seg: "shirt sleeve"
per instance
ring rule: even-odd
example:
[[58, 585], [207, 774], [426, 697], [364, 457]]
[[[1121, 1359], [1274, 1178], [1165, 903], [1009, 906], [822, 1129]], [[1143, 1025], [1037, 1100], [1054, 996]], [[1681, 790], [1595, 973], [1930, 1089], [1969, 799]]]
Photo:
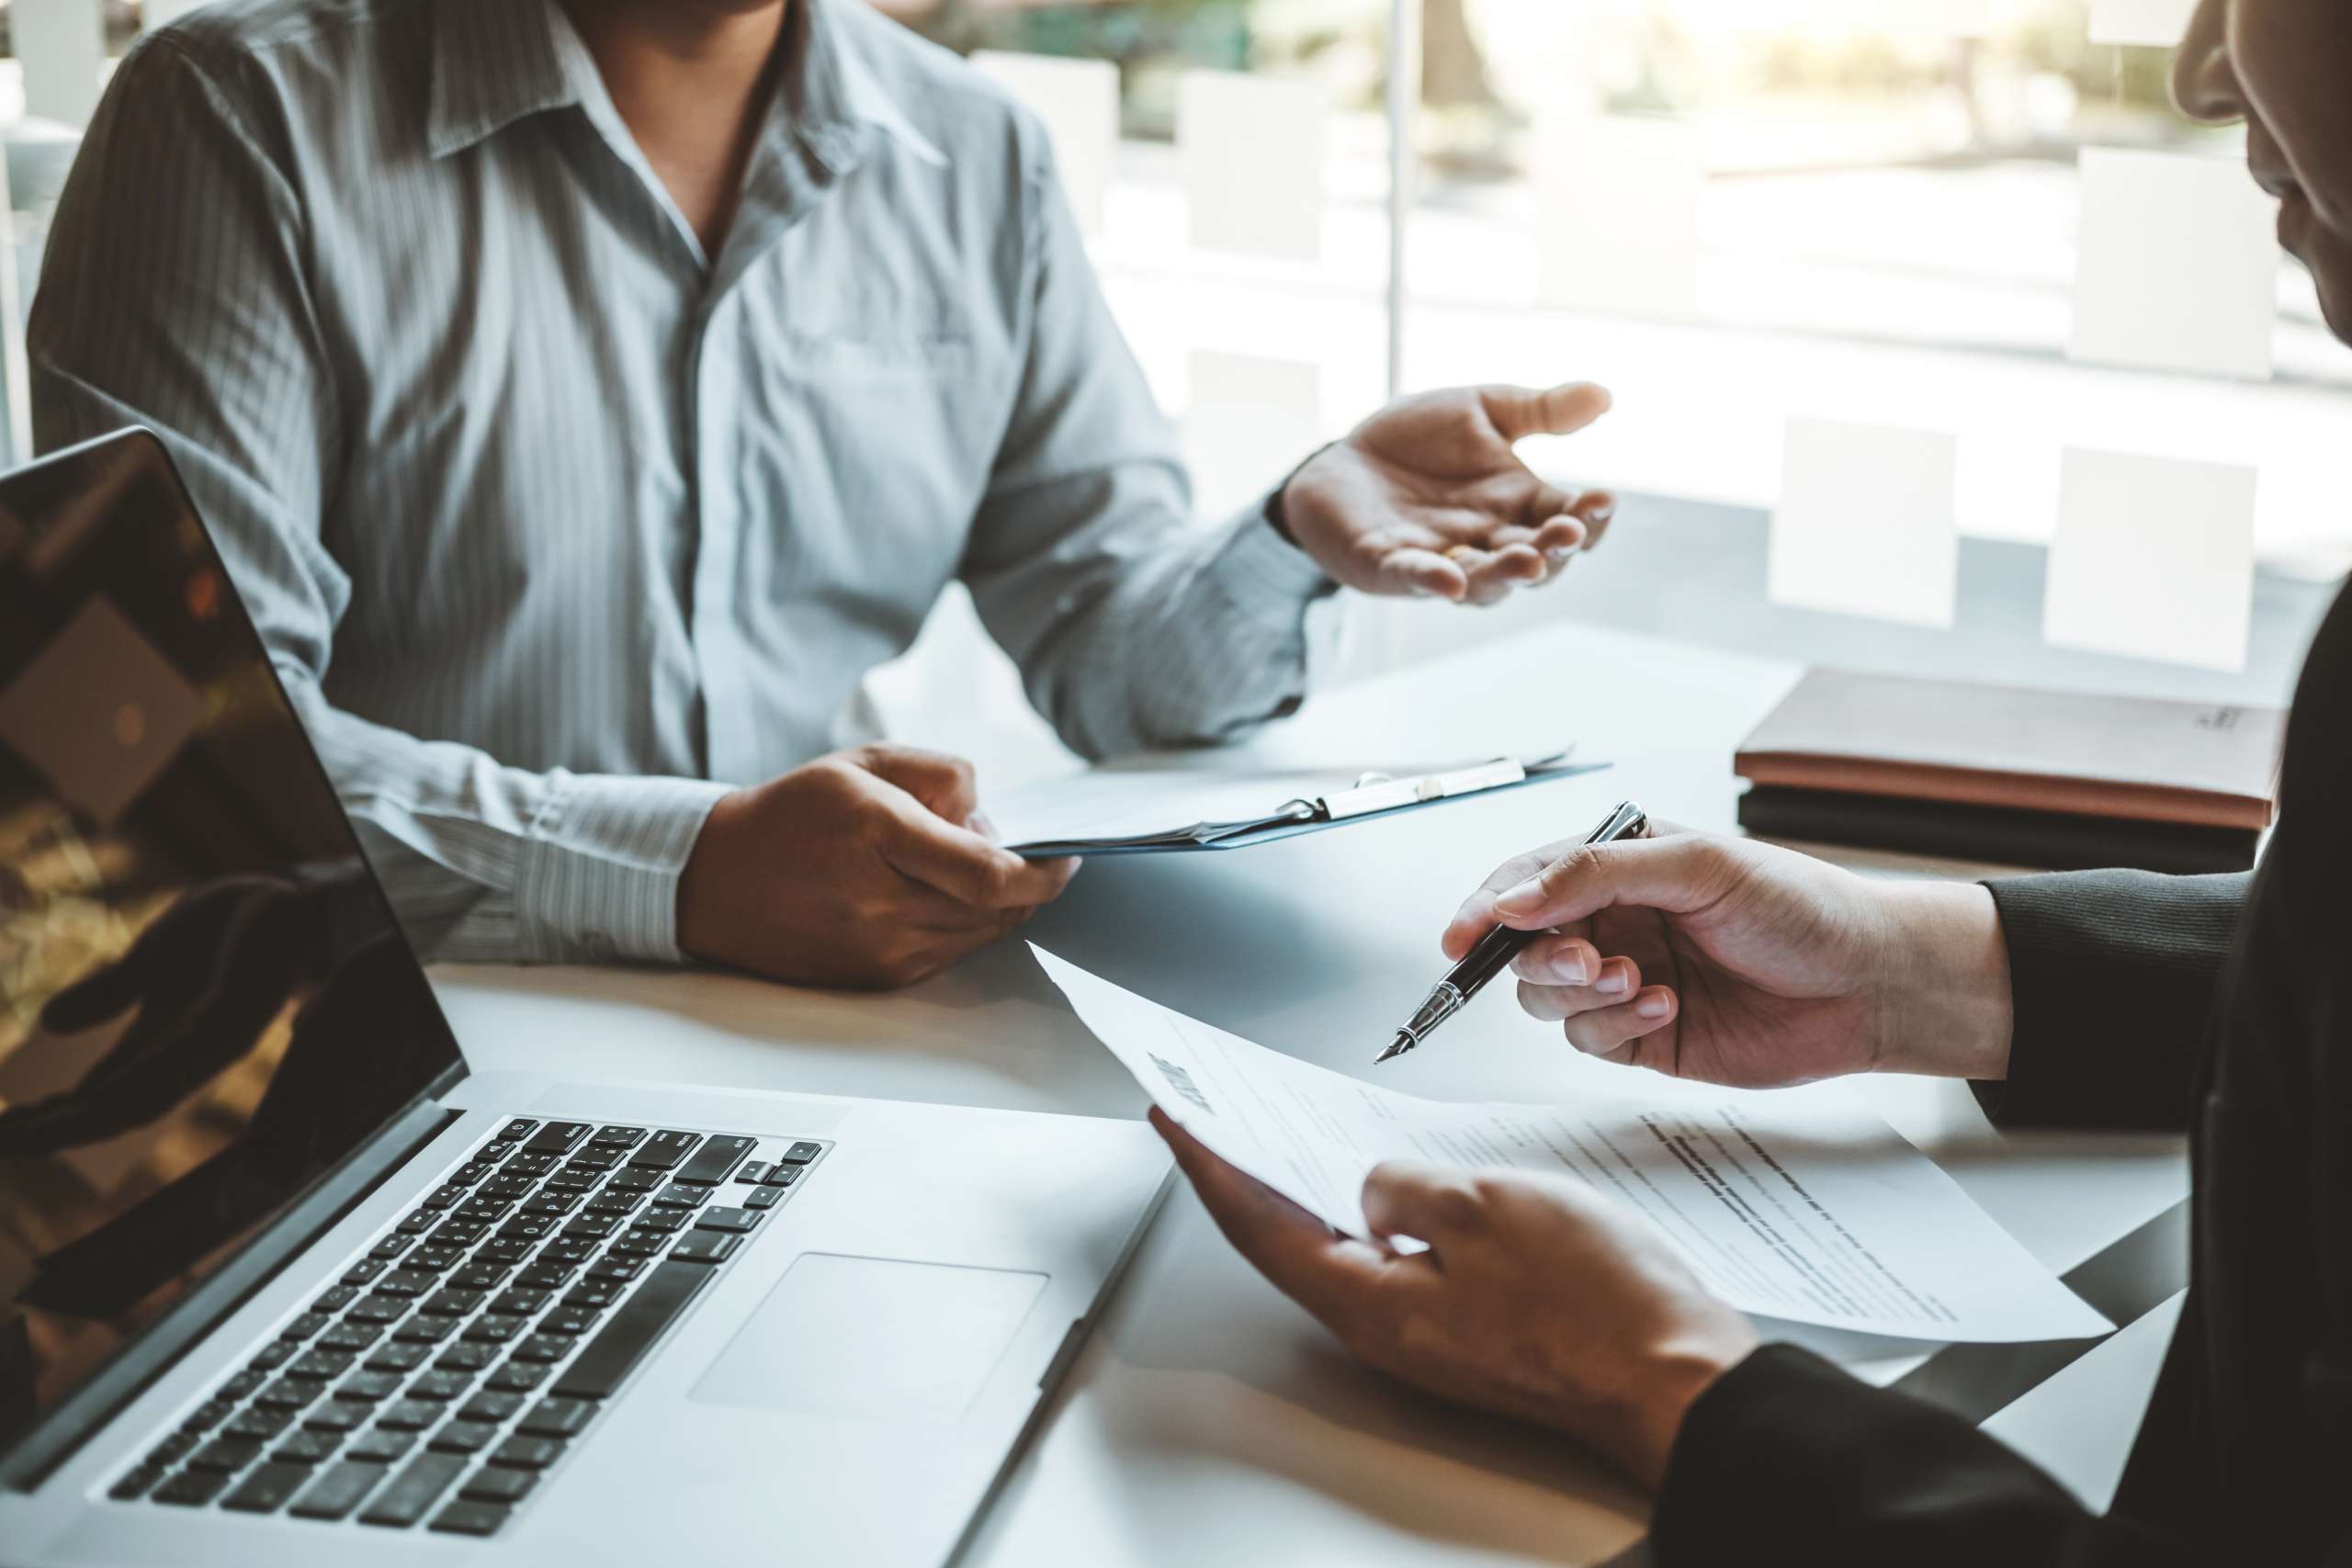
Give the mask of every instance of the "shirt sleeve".
[[2015, 1019], [2007, 1079], [1973, 1087], [1987, 1113], [2002, 1124], [2181, 1131], [2188, 1129], [2193, 1089], [2219, 980], [2245, 904], [2252, 874], [2180, 876], [2117, 870], [2051, 874], [1990, 882], [2010, 961]]
[[1295, 709], [1336, 648], [1340, 630], [1335, 584], [1264, 520], [1261, 503], [1220, 527], [1197, 528], [1177, 442], [1106, 306], [1037, 128], [1023, 118], [1029, 332], [1021, 385], [961, 570], [984, 624], [1021, 667], [1031, 700], [1075, 750], [1093, 758], [1146, 749], [1223, 742]]
[[345, 434], [322, 329], [309, 297], [304, 216], [269, 118], [240, 102], [235, 61], [202, 62], [169, 34], [142, 42], [119, 68], [79, 154], [53, 226], [28, 335], [38, 445], [45, 451], [134, 423], [154, 430], [176, 463], [381, 881], [419, 947], [435, 957], [547, 962], [620, 956], [675, 962], [675, 883], [720, 786], [694, 780], [625, 778], [513, 769], [468, 746], [404, 735], [337, 709], [324, 694], [334, 632], [350, 597], [350, 581], [321, 536]]
[[1999, 1563], [2013, 1568], [2086, 1568], [2127, 1562], [2154, 1568], [2210, 1562], [2197, 1548], [2126, 1517], [2097, 1517], [2031, 1462], [1950, 1412], [1906, 1395], [1869, 1386], [1807, 1351], [1776, 1344], [1758, 1349], [1699, 1396], [1678, 1434], [1653, 1517], [1650, 1547], [1658, 1568], [1758, 1561], [1758, 1542], [1770, 1542], [1770, 1559], [1833, 1568]]

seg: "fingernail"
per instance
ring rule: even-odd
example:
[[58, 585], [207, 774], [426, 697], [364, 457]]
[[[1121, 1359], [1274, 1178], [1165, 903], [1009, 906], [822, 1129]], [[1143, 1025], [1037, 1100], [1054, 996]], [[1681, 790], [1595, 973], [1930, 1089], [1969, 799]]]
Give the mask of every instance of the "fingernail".
[[1593, 987], [1597, 991], [1606, 994], [1618, 994], [1627, 989], [1628, 976], [1620, 969], [1606, 969]]
[[1543, 893], [1540, 884], [1531, 881], [1510, 889], [1497, 898], [1493, 906], [1497, 913], [1507, 916], [1519, 916], [1532, 913], [1542, 906]]
[[1663, 995], [1644, 996], [1636, 1004], [1636, 1014], [1647, 1018], [1662, 1018], [1668, 1010], [1668, 999]]
[[1614, 514], [1614, 504], [1611, 503], [1595, 508], [1590, 514], [1591, 520], [1596, 523], [1605, 523], [1611, 521]]
[[1588, 983], [1588, 973], [1586, 965], [1580, 955], [1570, 953], [1555, 958], [1553, 966], [1555, 978], [1562, 984], [1580, 986]]
[[1545, 551], [1547, 558], [1555, 563], [1562, 563], [1571, 559], [1575, 550], [1567, 547], [1555, 546]]

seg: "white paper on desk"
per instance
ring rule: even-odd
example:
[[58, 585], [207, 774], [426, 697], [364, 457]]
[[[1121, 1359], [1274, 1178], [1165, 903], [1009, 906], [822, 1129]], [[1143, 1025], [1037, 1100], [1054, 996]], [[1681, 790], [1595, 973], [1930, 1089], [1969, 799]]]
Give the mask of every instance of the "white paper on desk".
[[2196, 9], [2197, 0], [2092, 0], [2088, 22], [2088, 35], [2093, 43], [2174, 48], [2181, 42]]
[[1192, 243], [1202, 248], [1308, 262], [1320, 261], [1323, 248], [1324, 175], [1329, 112], [1327, 92], [1320, 83], [1197, 69], [1184, 73], [1179, 82], [1177, 137], [1189, 198]]
[[1032, 785], [984, 807], [1001, 842], [1012, 845], [1138, 837], [1188, 828], [1198, 823], [1253, 820], [1269, 817], [1292, 799], [1341, 786], [1348, 782], [1327, 773], [1246, 775], [1178, 770], [1102, 770]]
[[1082, 233], [1091, 238], [1103, 233], [1106, 198], [1114, 164], [1119, 133], [1120, 84], [1118, 68], [1114, 62], [984, 50], [972, 52], [968, 62], [1020, 100], [1044, 121], [1061, 179]]
[[2080, 154], [2080, 210], [2069, 356], [2078, 361], [2267, 380], [2273, 373], [2279, 253], [2276, 236], [2277, 202], [2252, 184], [2235, 161], [2201, 155], [2087, 147]]
[[1384, 1159], [1407, 1156], [1460, 1168], [1505, 1167], [1589, 1180], [1646, 1215], [1722, 1298], [1747, 1313], [1870, 1333], [1944, 1341], [2018, 1341], [2094, 1337], [2113, 1327], [2041, 1265], [1942, 1173], [1848, 1091], [1830, 1084], [1759, 1094], [1684, 1089], [1654, 1097], [1586, 1098], [1574, 1106], [1438, 1103], [1395, 1092], [1275, 1053], [1139, 998], [1033, 945], [1032, 950], [1090, 1030], [1122, 1061], [1159, 1107], [1216, 1153], [1334, 1225], [1366, 1235], [1359, 1197], [1364, 1175]]
[[2053, 645], [2230, 671], [2245, 669], [2254, 584], [2254, 525], [2258, 473], [2252, 468], [2069, 448], [2063, 458], [2059, 520], [2048, 558], [2043, 636]]
[[1533, 175], [1537, 197], [1541, 297], [1547, 305], [1670, 317], [1691, 317], [1697, 310], [1698, 203], [1706, 166], [1700, 131], [1694, 124], [1656, 118], [1600, 115], [1573, 108], [1547, 107], [1537, 110]]
[[1773, 515], [1768, 558], [1768, 596], [1773, 604], [1867, 616], [1946, 629], [1954, 623], [1958, 547], [1956, 511], [1958, 442], [1952, 435], [1807, 419], [1792, 419], [1787, 425], [1781, 496]]

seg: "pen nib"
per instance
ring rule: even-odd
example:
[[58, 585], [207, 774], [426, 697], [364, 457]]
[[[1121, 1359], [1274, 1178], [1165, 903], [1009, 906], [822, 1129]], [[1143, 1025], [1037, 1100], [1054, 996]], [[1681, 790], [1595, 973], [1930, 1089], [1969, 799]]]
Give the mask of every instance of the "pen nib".
[[1375, 1065], [1387, 1062], [1410, 1051], [1416, 1043], [1410, 1032], [1399, 1031], [1394, 1041], [1375, 1057]]

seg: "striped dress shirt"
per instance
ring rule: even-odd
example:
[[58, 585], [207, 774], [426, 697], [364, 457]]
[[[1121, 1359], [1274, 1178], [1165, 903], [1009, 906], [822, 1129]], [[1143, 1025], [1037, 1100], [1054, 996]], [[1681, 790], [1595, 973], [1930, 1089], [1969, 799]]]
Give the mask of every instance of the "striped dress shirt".
[[1225, 739], [1298, 704], [1330, 584], [1257, 516], [1197, 527], [1173, 439], [1107, 310], [1056, 180], [1041, 124], [956, 60], [852, 0], [792, 0], [776, 92], [725, 243], [707, 255], [621, 121], [581, 39], [553, 0], [241, 0], [207, 6], [141, 41], [114, 76], [56, 215], [31, 328], [38, 438], [45, 449], [138, 422], [172, 450], [403, 920], [435, 955], [530, 961], [675, 958], [675, 883], [714, 800], [842, 745], [864, 673], [906, 649], [945, 585], [959, 579], [1064, 739], [1086, 755]]

